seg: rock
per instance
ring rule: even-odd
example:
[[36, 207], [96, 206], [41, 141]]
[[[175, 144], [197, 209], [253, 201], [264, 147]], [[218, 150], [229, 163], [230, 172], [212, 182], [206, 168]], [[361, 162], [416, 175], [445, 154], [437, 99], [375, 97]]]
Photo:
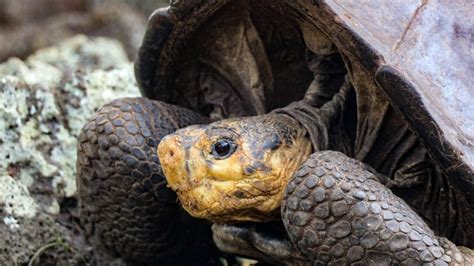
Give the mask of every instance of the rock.
[[33, 1], [27, 0], [0, 0], [0, 25], [8, 25], [21, 24], [35, 22], [46, 19], [56, 14], [67, 12], [75, 12], [83, 10], [87, 7], [88, 0], [37, 0]]
[[[36, 1], [22, 0], [5, 0], [0, 2], [0, 62], [12, 56], [24, 58], [38, 49], [57, 44], [61, 41], [81, 33], [91, 36], [101, 36], [118, 39], [124, 45], [130, 59], [134, 58], [142, 39], [146, 25], [146, 17], [129, 5], [115, 1], [110, 1], [101, 0], [99, 4], [83, 0], [40, 0]], [[5, 18], [2, 24], [2, 12]], [[60, 5], [54, 2], [65, 2]], [[55, 8], [44, 8], [49, 5]], [[23, 8], [14, 8], [21, 5]]]
[[73, 222], [76, 215], [75, 182], [76, 140], [80, 129], [87, 119], [98, 107], [115, 98], [139, 96], [132, 70], [132, 65], [120, 43], [111, 39], [77, 36], [52, 47], [40, 50], [23, 61], [13, 58], [0, 65], [0, 265], [25, 264], [38, 249], [48, 244], [53, 247], [44, 251], [45, 255], [38, 258], [45, 264], [49, 258], [62, 258], [65, 265], [75, 264], [90, 255], [88, 247], [76, 229], [78, 225]]
[[33, 218], [37, 213], [38, 206], [33, 198], [31, 198], [28, 190], [26, 186], [20, 182], [16, 182], [13, 178], [7, 175], [2, 175], [0, 183], [0, 202], [3, 204], [4, 212], [8, 215], [3, 218], [4, 223], [9, 226], [11, 230], [18, 228], [18, 224], [15, 217], [22, 217]]

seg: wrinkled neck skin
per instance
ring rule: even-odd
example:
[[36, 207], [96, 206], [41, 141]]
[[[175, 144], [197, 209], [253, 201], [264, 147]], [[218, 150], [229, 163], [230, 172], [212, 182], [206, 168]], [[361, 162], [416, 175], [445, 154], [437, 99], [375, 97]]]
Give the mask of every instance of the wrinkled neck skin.
[[346, 80], [339, 90], [331, 99], [320, 107], [314, 107], [318, 104], [307, 98], [291, 104], [286, 107], [272, 111], [272, 113], [287, 115], [299, 123], [307, 131], [307, 136], [310, 140], [313, 148], [313, 152], [327, 150], [339, 151], [349, 155], [352, 153], [352, 144], [351, 138], [347, 132], [347, 126], [345, 122], [345, 112], [351, 101], [351, 96], [354, 92], [353, 88], [349, 81], [347, 76]]

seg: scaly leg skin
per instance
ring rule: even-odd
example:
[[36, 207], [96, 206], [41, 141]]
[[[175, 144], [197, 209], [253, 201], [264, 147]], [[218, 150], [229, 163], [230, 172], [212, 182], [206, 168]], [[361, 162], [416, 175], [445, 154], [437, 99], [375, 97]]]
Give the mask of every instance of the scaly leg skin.
[[401, 199], [380, 183], [376, 175], [365, 165], [338, 152], [325, 151], [314, 153], [297, 171], [287, 187], [282, 205], [282, 218], [292, 243], [316, 264], [350, 265], [389, 265], [393, 264], [420, 265], [426, 263], [436, 265], [474, 265], [474, 255], [465, 248], [459, 248], [445, 238], [436, 237], [424, 221]]
[[260, 265], [268, 265], [281, 265], [306, 266], [311, 264], [303, 254], [292, 245], [282, 224], [266, 223], [238, 223], [234, 224], [213, 224], [212, 228], [214, 241], [220, 250], [232, 254], [236, 254], [251, 258], [257, 259]]
[[78, 193], [80, 200], [80, 216], [87, 237], [97, 250], [99, 257], [106, 253], [113, 257], [121, 257], [130, 264], [149, 265], [208, 265], [212, 263], [212, 259], [217, 257], [209, 224], [191, 217], [178, 206], [176, 194], [168, 188], [156, 152], [156, 148], [161, 138], [180, 128], [199, 123], [209, 123], [208, 119], [183, 108], [143, 98], [127, 98], [114, 101], [98, 110], [83, 128], [79, 138], [77, 168]]

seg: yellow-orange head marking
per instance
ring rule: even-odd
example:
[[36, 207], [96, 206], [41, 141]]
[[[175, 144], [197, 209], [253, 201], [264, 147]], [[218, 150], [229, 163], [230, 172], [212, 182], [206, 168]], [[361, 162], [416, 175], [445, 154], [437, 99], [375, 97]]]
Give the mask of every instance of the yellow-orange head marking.
[[291, 176], [301, 163], [309, 156], [312, 148], [305, 129], [296, 121], [284, 115], [278, 114], [269, 114], [262, 116], [224, 120], [207, 125], [198, 125], [185, 128], [165, 137], [158, 146], [158, 153], [163, 170], [169, 185], [177, 194], [184, 208], [193, 216], [208, 219], [215, 222], [244, 221], [269, 221], [277, 216], [283, 192]]

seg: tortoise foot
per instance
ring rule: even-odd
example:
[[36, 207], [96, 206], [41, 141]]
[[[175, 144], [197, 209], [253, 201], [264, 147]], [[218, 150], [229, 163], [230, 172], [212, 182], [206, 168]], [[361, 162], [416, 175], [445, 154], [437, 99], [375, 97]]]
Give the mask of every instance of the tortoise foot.
[[432, 263], [437, 265], [460, 264], [469, 265], [469, 257], [466, 251], [462, 253], [456, 246], [446, 239], [436, 237], [423, 220], [401, 199], [380, 183], [376, 175], [365, 165], [338, 152], [324, 151], [312, 154], [296, 173], [287, 187], [282, 205], [282, 218], [292, 243], [312, 261], [321, 263], [342, 265], [355, 263], [383, 265], [394, 264], [415, 264]]
[[143, 265], [151, 264], [168, 265], [208, 264], [215, 253], [210, 226], [205, 222], [192, 218], [179, 207], [175, 193], [168, 188], [156, 152], [156, 148], [161, 138], [179, 128], [198, 123], [207, 123], [207, 119], [191, 111], [175, 106], [142, 98], [127, 98], [114, 101], [100, 108], [83, 128], [79, 138], [77, 168], [77, 179], [80, 202], [80, 217], [89, 241], [97, 248], [97, 253], [106, 253], [113, 257], [121, 257], [129, 263]]
[[292, 245], [281, 222], [270, 222], [268, 223], [247, 223], [225, 224], [213, 224], [212, 228], [214, 241], [219, 249], [227, 253], [240, 255], [245, 257], [257, 259], [259, 261], [259, 265], [264, 262], [270, 265], [298, 265], [302, 266], [311, 264], [303, 254]]

